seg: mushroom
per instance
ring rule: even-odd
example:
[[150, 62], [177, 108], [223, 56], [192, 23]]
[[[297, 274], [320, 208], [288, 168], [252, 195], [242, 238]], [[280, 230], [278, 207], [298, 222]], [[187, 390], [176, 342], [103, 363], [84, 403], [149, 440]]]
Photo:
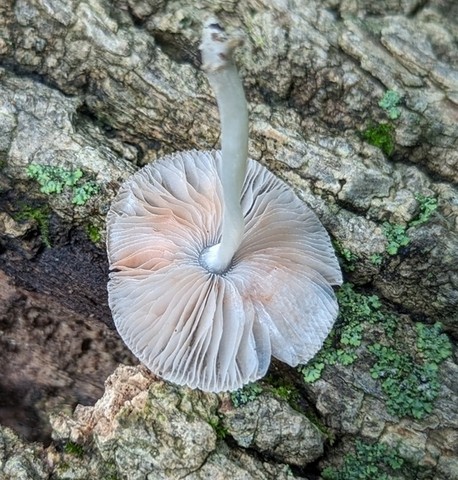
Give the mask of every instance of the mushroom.
[[107, 249], [111, 272], [108, 286], [109, 302], [116, 327], [128, 347], [152, 372], [174, 383], [213, 392], [232, 391], [265, 375], [272, 356], [292, 366], [309, 361], [321, 347], [337, 316], [338, 308], [332, 286], [342, 282], [340, 269], [328, 235], [316, 216], [294, 193], [290, 187], [257, 162], [248, 158], [248, 122], [247, 107], [242, 85], [232, 58], [232, 52], [240, 42], [240, 38], [227, 36], [216, 20], [209, 20], [204, 26], [201, 48], [204, 68], [216, 96], [221, 118], [222, 151], [187, 151], [165, 156], [137, 172], [122, 185], [107, 216]]

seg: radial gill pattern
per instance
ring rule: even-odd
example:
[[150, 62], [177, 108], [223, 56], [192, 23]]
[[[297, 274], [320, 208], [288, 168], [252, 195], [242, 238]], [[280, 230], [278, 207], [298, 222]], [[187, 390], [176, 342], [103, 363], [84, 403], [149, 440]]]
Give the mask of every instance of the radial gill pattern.
[[290, 188], [257, 162], [250, 160], [241, 199], [245, 221], [244, 239], [229, 268], [221, 274], [210, 273], [201, 265], [200, 256], [203, 250], [219, 241], [222, 212], [222, 194], [219, 176], [221, 157], [218, 151], [205, 152], [189, 151], [168, 156], [142, 169], [124, 183], [108, 214], [108, 252], [111, 271], [109, 285], [109, 301], [117, 329], [128, 347], [153, 373], [175, 383], [214, 392], [234, 390], [265, 375], [272, 356], [292, 366], [309, 361], [320, 348], [337, 315], [337, 304], [331, 285], [341, 284], [341, 273], [328, 235], [316, 216], [298, 199]]

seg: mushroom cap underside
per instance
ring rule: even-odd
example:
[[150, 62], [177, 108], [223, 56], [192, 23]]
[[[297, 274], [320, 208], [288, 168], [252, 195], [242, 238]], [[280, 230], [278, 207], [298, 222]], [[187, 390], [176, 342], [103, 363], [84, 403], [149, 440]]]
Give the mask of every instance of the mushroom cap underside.
[[214, 392], [233, 390], [264, 376], [273, 356], [292, 366], [309, 361], [321, 347], [337, 316], [338, 308], [332, 286], [342, 282], [341, 272], [327, 233], [314, 213], [299, 200], [290, 187], [257, 162], [249, 160], [241, 201], [245, 222], [243, 241], [227, 271], [221, 274], [210, 273], [200, 262], [202, 251], [219, 242], [222, 219], [222, 192], [220, 180], [221, 155], [219, 151], [189, 151], [167, 156], [137, 172], [122, 185], [107, 217], [107, 246], [111, 272], [108, 286], [110, 306], [117, 329], [128, 347], [152, 372], [175, 383]]

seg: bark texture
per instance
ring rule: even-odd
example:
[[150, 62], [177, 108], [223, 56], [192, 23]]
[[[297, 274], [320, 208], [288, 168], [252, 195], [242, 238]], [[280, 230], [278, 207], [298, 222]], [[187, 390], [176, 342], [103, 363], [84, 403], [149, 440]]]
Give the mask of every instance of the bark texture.
[[[88, 421], [85, 416], [60, 421], [55, 443], [46, 451], [54, 460], [42, 463], [43, 446], [28, 446], [17, 454], [19, 441], [10, 431], [2, 430], [3, 446], [0, 455], [0, 473], [22, 479], [15, 466], [25, 465], [37, 471], [26, 478], [87, 478], [108, 471], [123, 478], [183, 478], [204, 478], [226, 465], [244, 465], [244, 479], [315, 475], [323, 466], [341, 463], [352, 437], [399, 447], [400, 455], [414, 467], [417, 478], [458, 479], [457, 426], [456, 352], [439, 365], [442, 380], [434, 408], [421, 420], [386, 412], [386, 388], [373, 379], [374, 357], [368, 348], [375, 343], [403, 342], [405, 352], [424, 361], [425, 352], [418, 345], [422, 325], [440, 321], [452, 338], [458, 337], [458, 22], [457, 2], [333, 0], [307, 2], [275, 0], [213, 1], [109, 0], [4, 0], [0, 6], [0, 263], [3, 305], [1, 313], [2, 361], [11, 363], [0, 378], [2, 418], [10, 418], [15, 397], [44, 421], [33, 420], [46, 435], [22, 431], [28, 439], [49, 439], [48, 413], [54, 406], [93, 402], [102, 392], [101, 382], [118, 361], [133, 361], [108, 327], [112, 325], [106, 298], [106, 258], [104, 250], [104, 215], [121, 182], [141, 166], [175, 150], [217, 148], [219, 133], [217, 109], [197, 56], [202, 18], [216, 13], [226, 25], [246, 31], [246, 48], [237, 55], [250, 106], [250, 154], [294, 187], [299, 196], [314, 209], [334, 239], [349, 281], [366, 294], [377, 294], [401, 320], [394, 337], [367, 319], [361, 328], [365, 335], [352, 365], [329, 363], [321, 380], [305, 385], [295, 371], [283, 373], [299, 396], [300, 419], [293, 417], [272, 444], [263, 425], [249, 426], [253, 419], [288, 408], [264, 396], [237, 415], [223, 397], [192, 400], [192, 408], [212, 410], [231, 441], [218, 440], [198, 419], [203, 441], [198, 452], [177, 455], [193, 460], [183, 471], [171, 473], [165, 463], [142, 465], [151, 477], [132, 476], [138, 465], [130, 443], [137, 416], [110, 419], [110, 439], [133, 463], [116, 463], [106, 452], [108, 438], [89, 429], [84, 440], [62, 426], [66, 423]], [[296, 438], [293, 423], [307, 424], [306, 410], [329, 438], [340, 440], [323, 455], [321, 436], [309, 433], [314, 447], [277, 452], [288, 438]], [[150, 379], [142, 386], [138, 417], [150, 419], [146, 396], [167, 397], [179, 423], [193, 429], [176, 399], [182, 393]], [[98, 445], [90, 462], [75, 464], [80, 473], [65, 474], [58, 448], [68, 442], [92, 442]], [[66, 391], [61, 401], [48, 401], [57, 387]], [[155, 439], [139, 420], [144, 442]], [[75, 362], [90, 351], [90, 366]], [[180, 449], [166, 435], [158, 443]], [[32, 383], [36, 396], [20, 394]], [[18, 429], [18, 421], [2, 422]]]

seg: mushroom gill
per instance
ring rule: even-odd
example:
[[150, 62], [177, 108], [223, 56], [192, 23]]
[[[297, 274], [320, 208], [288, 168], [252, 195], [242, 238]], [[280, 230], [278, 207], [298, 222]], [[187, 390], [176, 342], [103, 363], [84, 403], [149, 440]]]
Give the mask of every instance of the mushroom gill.
[[[266, 374], [272, 356], [292, 366], [309, 361], [321, 347], [337, 316], [338, 308], [332, 285], [341, 284], [341, 273], [328, 235], [315, 214], [300, 201], [289, 187], [261, 165], [241, 154], [234, 184], [227, 186], [227, 162], [234, 154], [225, 143], [225, 130], [234, 128], [232, 116], [223, 126], [223, 151], [186, 151], [167, 156], [141, 169], [124, 183], [112, 205], [107, 218], [107, 248], [111, 270], [108, 288], [110, 305], [117, 329], [128, 347], [152, 372], [174, 383], [213, 392], [234, 390]], [[206, 24], [207, 34], [218, 32], [218, 49], [226, 38], [217, 23], [211, 21]], [[245, 139], [237, 135], [236, 141], [242, 141], [241, 150], [245, 149]], [[221, 98], [215, 88], [221, 112]], [[220, 66], [212, 72], [222, 73]], [[229, 218], [234, 210], [235, 220]]]

